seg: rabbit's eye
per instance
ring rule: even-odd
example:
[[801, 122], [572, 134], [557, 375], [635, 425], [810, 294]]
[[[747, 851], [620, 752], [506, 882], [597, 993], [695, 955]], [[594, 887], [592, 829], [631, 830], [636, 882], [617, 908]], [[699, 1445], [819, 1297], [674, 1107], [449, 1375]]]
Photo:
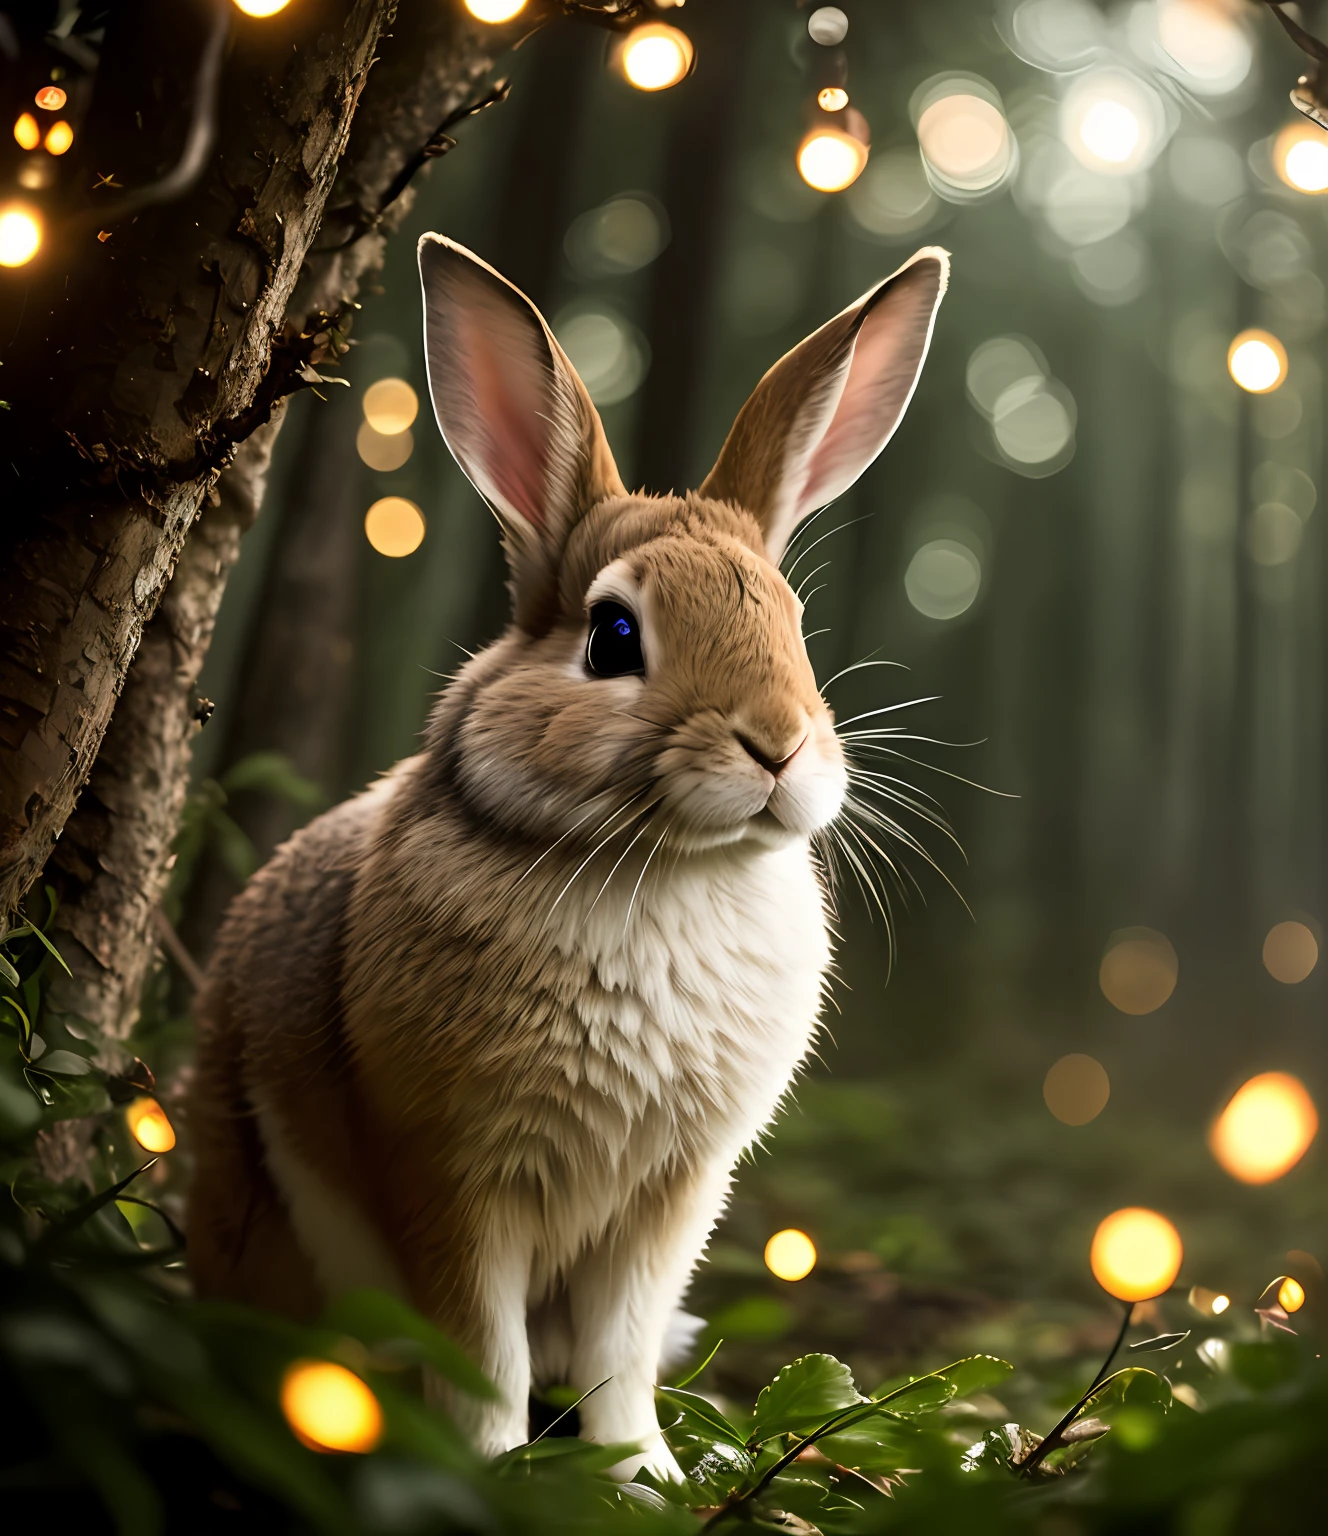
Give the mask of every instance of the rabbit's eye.
[[596, 676], [611, 677], [643, 673], [645, 669], [641, 648], [639, 624], [634, 615], [622, 605], [610, 600], [593, 604], [590, 613], [590, 630], [586, 653], [586, 665]]

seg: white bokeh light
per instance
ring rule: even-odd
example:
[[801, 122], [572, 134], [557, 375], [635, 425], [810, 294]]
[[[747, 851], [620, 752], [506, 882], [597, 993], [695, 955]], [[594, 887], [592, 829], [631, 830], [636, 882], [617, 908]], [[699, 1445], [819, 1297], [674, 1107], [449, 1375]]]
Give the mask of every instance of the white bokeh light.
[[1208, 95], [1224, 94], [1240, 86], [1249, 75], [1254, 60], [1251, 40], [1240, 20], [1224, 7], [1209, 0], [1160, 0], [1155, 11], [1156, 36], [1165, 60], [1193, 92]]
[[1120, 71], [1093, 71], [1077, 79], [1065, 97], [1062, 108], [1062, 135], [1069, 148], [1089, 169], [1106, 174], [1127, 174], [1150, 164], [1162, 145], [1166, 119], [1160, 98], [1152, 88], [1134, 76]]
[[982, 567], [977, 554], [965, 544], [950, 538], [930, 540], [920, 547], [911, 559], [905, 575], [905, 591], [911, 605], [925, 617], [943, 621], [956, 618], [973, 606], [981, 587]]

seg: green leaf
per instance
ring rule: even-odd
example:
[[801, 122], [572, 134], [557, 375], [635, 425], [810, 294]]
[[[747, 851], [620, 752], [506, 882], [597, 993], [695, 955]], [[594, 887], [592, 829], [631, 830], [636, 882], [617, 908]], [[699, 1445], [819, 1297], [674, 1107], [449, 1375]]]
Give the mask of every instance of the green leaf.
[[854, 1383], [848, 1367], [833, 1357], [825, 1354], [810, 1354], [784, 1367], [758, 1397], [749, 1445], [756, 1445], [785, 1434], [805, 1434], [817, 1428], [838, 1411], [865, 1402]]
[[698, 1439], [707, 1439], [745, 1450], [746, 1444], [745, 1437], [726, 1417], [722, 1412], [702, 1396], [678, 1388], [658, 1387], [657, 1394], [682, 1411], [684, 1432]]
[[0, 1006], [8, 1007], [15, 1015], [19, 1030], [20, 1048], [25, 1057], [30, 1057], [33, 1038], [31, 1021], [28, 1014], [15, 998], [8, 997], [0, 998]]
[[58, 1076], [79, 1077], [94, 1072], [92, 1061], [65, 1049], [43, 1053], [35, 1065], [38, 1070]]
[[259, 861], [256, 849], [252, 841], [239, 825], [223, 811], [216, 811], [210, 821], [210, 830], [217, 849], [218, 857], [237, 882], [243, 884], [257, 869]]
[[907, 1417], [924, 1415], [935, 1411], [958, 1395], [956, 1386], [940, 1372], [885, 1383], [871, 1394], [871, 1402], [880, 1404], [892, 1414]]
[[1182, 1332], [1164, 1334], [1128, 1345], [1128, 1351], [1134, 1353], [1158, 1352], [1171, 1349], [1183, 1343], [1190, 1335], [1190, 1330]]
[[724, 1342], [721, 1336], [702, 1361], [681, 1380], [676, 1384], [678, 1388], [685, 1388], [698, 1378], [714, 1359]]
[[961, 1398], [989, 1390], [1003, 1383], [1013, 1371], [1013, 1364], [994, 1356], [981, 1354], [959, 1360], [935, 1373], [954, 1388], [954, 1395]]
[[1299, 1361], [1299, 1349], [1291, 1337], [1279, 1337], [1262, 1342], [1235, 1342], [1230, 1345], [1228, 1357], [1232, 1374], [1244, 1385], [1258, 1391], [1271, 1389], [1291, 1380], [1297, 1373]]
[[868, 1473], [887, 1473], [918, 1464], [916, 1449], [921, 1432], [916, 1425], [880, 1412], [842, 1430], [833, 1432], [817, 1441], [817, 1448], [832, 1461], [842, 1466]]
[[16, 987], [20, 985], [20, 975], [8, 958], [0, 953], [0, 977], [10, 985]]
[[57, 948], [41, 929], [31, 925], [26, 925], [31, 936], [39, 941], [67, 974], [72, 975], [67, 964]]
[[1126, 1367], [1110, 1376], [1097, 1388], [1082, 1410], [1083, 1416], [1110, 1417], [1113, 1409], [1124, 1407], [1169, 1411], [1172, 1401], [1172, 1394], [1169, 1382], [1157, 1373], [1142, 1367]]
[[323, 1320], [326, 1326], [352, 1335], [369, 1345], [395, 1340], [407, 1340], [416, 1347], [421, 1358], [447, 1380], [472, 1396], [484, 1399], [494, 1399], [497, 1395], [495, 1388], [459, 1347], [404, 1302], [384, 1292], [370, 1289], [359, 1289], [340, 1295], [330, 1305]]
[[259, 751], [246, 756], [225, 773], [220, 782], [228, 795], [247, 790], [263, 791], [311, 809], [320, 808], [328, 802], [325, 793], [316, 782], [300, 774], [289, 757], [277, 751]]
[[726, 1443], [705, 1441], [678, 1433], [675, 1425], [675, 1432], [666, 1436], [671, 1449], [689, 1481], [701, 1490], [706, 1502], [720, 1504], [750, 1484], [755, 1474], [755, 1464], [752, 1457], [743, 1449]]

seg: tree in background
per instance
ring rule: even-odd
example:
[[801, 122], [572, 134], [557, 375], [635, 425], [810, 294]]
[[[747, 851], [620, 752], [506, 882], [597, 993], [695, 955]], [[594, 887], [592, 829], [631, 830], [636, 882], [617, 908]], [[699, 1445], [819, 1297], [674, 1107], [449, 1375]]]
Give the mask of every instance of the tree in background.
[[59, 906], [50, 933], [70, 968], [52, 979], [42, 1006], [83, 1038], [106, 1042], [106, 1066], [133, 1022], [154, 946], [154, 924], [187, 785], [192, 742], [207, 712], [194, 692], [228, 574], [258, 506], [287, 398], [338, 364], [362, 282], [380, 266], [385, 240], [408, 204], [411, 174], [450, 145], [443, 130], [482, 94], [493, 36], [454, 5], [362, 0], [306, 0], [259, 20], [224, 0], [126, 0], [28, 8], [0, 26], [4, 101], [22, 103], [49, 78], [65, 79], [77, 130], [58, 171], [67, 193], [36, 257], [0, 282], [0, 463], [5, 464], [0, 630], [0, 913], [46, 915], [45, 886]]

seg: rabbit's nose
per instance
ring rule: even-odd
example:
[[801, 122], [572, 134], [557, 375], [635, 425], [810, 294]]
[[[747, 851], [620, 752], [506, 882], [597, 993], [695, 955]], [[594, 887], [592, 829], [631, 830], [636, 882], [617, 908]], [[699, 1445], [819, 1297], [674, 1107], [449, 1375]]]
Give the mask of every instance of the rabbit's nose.
[[792, 749], [780, 757], [772, 757], [748, 736], [741, 732], [735, 732], [736, 738], [746, 753], [764, 769], [776, 778], [798, 752], [806, 739], [806, 735], [799, 739]]

